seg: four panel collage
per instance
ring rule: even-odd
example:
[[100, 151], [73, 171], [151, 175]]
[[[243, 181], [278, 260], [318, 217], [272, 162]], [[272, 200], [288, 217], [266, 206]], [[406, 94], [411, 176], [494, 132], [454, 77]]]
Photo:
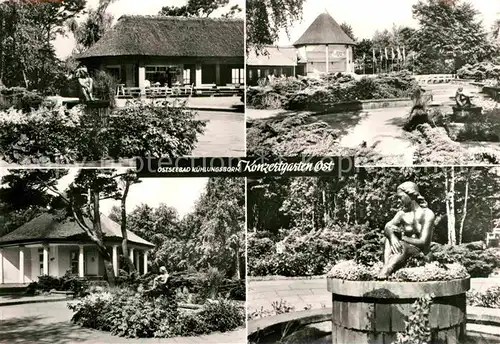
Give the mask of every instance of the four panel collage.
[[390, 0], [333, 2], [326, 0], [65, 0], [1, 0], [0, 11], [0, 343], [70, 343], [385, 344], [500, 344], [500, 3], [483, 0]]

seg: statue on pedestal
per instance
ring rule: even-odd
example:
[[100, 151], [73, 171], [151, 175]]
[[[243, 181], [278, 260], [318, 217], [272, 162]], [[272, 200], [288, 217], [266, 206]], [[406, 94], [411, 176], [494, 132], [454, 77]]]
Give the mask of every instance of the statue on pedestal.
[[81, 101], [86, 101], [86, 102], [94, 100], [93, 95], [93, 81], [88, 72], [87, 67], [80, 67], [75, 71], [75, 75], [78, 79], [79, 91], [79, 97]]
[[463, 87], [459, 87], [456, 92], [455, 96], [456, 106], [459, 108], [464, 108], [471, 107], [472, 105], [471, 101], [471, 97], [464, 94], [463, 89]]
[[425, 90], [419, 86], [414, 90], [411, 98], [413, 102], [413, 105], [408, 117], [408, 119], [403, 129], [407, 131], [413, 131], [418, 125], [430, 122], [429, 121], [426, 106], [427, 101], [424, 96], [425, 94]]
[[386, 224], [384, 232], [385, 236], [384, 251], [384, 265], [379, 273], [378, 278], [384, 280], [395, 271], [403, 266], [408, 259], [421, 253], [428, 254], [430, 247], [434, 226], [435, 214], [427, 207], [427, 203], [424, 198], [420, 193], [417, 185], [412, 182], [405, 182], [398, 186], [397, 191], [397, 195], [403, 208]]

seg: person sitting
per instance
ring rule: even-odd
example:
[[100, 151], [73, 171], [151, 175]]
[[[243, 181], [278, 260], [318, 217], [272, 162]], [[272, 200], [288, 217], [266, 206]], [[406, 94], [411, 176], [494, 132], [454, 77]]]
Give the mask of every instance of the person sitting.
[[470, 96], [465, 95], [463, 91], [463, 87], [459, 87], [456, 92], [455, 97], [455, 99], [457, 107], [461, 108], [468, 107], [472, 106], [471, 99], [470, 101]]

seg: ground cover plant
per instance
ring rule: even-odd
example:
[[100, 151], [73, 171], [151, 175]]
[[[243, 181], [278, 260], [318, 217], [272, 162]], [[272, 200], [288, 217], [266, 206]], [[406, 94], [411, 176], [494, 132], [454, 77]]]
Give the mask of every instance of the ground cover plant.
[[326, 75], [319, 79], [305, 78], [279, 78], [264, 86], [249, 88], [247, 92], [247, 106], [263, 109], [268, 108], [282, 108], [292, 110], [299, 110], [318, 109], [321, 105], [362, 100], [397, 98], [405, 98], [410, 96], [417, 83], [409, 72], [403, 71], [393, 73], [377, 75], [376, 77], [364, 77], [358, 80], [349, 75], [335, 74]]

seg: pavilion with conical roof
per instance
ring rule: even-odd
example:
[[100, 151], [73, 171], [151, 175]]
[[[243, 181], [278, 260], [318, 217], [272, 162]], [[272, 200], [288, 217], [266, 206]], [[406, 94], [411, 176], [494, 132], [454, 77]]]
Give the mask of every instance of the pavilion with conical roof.
[[304, 61], [306, 65], [305, 71], [308, 75], [313, 74], [334, 73], [338, 72], [347, 73], [354, 73], [353, 48], [355, 43], [342, 29], [330, 14], [325, 11], [317, 17], [300, 38], [293, 44], [298, 50], [300, 55], [304, 57]]
[[283, 47], [269, 46], [265, 48], [267, 53], [256, 56], [252, 53], [247, 58], [247, 84], [256, 85], [258, 79], [265, 78], [269, 74], [290, 76], [295, 75], [311, 76], [332, 73], [354, 73], [353, 48], [355, 43], [342, 29], [331, 15], [326, 11], [316, 18], [308, 28], [292, 46]]

